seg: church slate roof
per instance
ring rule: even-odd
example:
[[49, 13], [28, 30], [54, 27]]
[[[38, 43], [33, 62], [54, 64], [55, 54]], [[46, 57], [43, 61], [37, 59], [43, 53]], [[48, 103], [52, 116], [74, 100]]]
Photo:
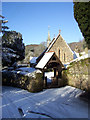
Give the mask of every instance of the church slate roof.
[[[50, 52], [50, 49], [53, 47], [54, 44], [55, 44], [55, 42], [58, 40], [59, 37], [61, 37], [73, 55], [73, 52], [67, 43], [66, 43], [66, 41], [62, 38], [62, 36], [60, 35], [60, 32], [56, 38], [54, 37], [53, 40], [51, 42], [48, 47], [41, 53], [41, 55], [37, 58], [36, 62], [37, 64], [36, 67], [41, 67], [41, 64], [42, 64], [42, 69], [46, 63], [46, 61], [49, 59], [50, 56], [49, 56], [49, 53], [47, 54], [47, 52]], [[47, 60], [45, 61], [45, 64], [42, 62], [42, 59], [44, 61], [44, 59]], [[46, 56], [47, 56], [47, 59], [46, 59]], [[51, 55], [51, 53], [50, 54]], [[49, 56], [49, 57], [48, 57]]]
[[66, 42], [62, 37], [60, 34], [60, 32], [57, 37], [53, 39], [49, 45], [47, 50], [45, 51], [48, 52], [53, 45], [59, 37], [60, 35], [61, 37], [64, 41], [68, 47], [71, 52], [73, 53], [73, 52], [69, 46]]

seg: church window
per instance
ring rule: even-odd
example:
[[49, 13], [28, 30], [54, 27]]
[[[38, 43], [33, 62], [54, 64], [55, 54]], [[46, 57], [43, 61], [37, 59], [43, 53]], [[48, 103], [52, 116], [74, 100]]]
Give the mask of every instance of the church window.
[[60, 48], [58, 51], [58, 56], [60, 60]]
[[64, 62], [65, 60], [65, 52], [64, 54]]

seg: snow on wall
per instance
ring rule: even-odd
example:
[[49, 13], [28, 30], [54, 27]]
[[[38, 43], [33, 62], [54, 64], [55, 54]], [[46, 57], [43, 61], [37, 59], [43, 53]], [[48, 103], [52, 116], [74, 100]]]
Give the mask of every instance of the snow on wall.
[[41, 73], [41, 71], [31, 67], [24, 67], [16, 69], [17, 70], [12, 72], [23, 74], [21, 75], [24, 75], [34, 77], [35, 77], [35, 73]]

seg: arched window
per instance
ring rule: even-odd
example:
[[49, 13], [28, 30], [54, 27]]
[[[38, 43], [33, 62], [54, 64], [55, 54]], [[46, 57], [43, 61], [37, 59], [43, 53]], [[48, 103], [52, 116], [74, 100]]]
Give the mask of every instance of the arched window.
[[65, 60], [65, 52], [64, 54], [64, 62]]
[[60, 60], [60, 48], [58, 51], [58, 56]]

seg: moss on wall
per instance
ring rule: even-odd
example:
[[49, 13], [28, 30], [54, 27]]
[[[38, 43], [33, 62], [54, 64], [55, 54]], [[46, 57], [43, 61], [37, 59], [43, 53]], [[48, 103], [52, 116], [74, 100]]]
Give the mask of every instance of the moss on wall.
[[2, 84], [5, 85], [17, 87], [25, 89], [31, 92], [38, 92], [43, 90], [43, 78], [42, 75], [43, 77], [42, 73], [35, 73], [35, 78], [34, 78], [30, 76], [24, 75], [20, 73], [9, 71], [6, 71], [2, 72]]
[[89, 78], [90, 74], [89, 70], [90, 66], [89, 62], [90, 64], [90, 58], [86, 58], [88, 59], [79, 60], [81, 61], [71, 63], [69, 67], [68, 67], [66, 71], [65, 69], [62, 73], [62, 75], [63, 81], [64, 79], [68, 81], [68, 85], [73, 86], [79, 88], [83, 90], [90, 91], [90, 83]]

